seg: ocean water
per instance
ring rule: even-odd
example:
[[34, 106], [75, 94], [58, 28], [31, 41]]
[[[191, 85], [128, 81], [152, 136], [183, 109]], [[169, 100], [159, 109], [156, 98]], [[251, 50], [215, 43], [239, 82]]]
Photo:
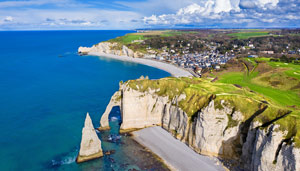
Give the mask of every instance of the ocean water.
[[[0, 170], [127, 170], [131, 169], [148, 170], [165, 169], [163, 165], [150, 153], [126, 135], [116, 135], [117, 139], [111, 140], [111, 134], [117, 134], [116, 130], [99, 133], [99, 137], [103, 140], [103, 150], [115, 150], [114, 154], [93, 161], [80, 164], [76, 164], [75, 159], [78, 152], [81, 138], [81, 132], [87, 111], [90, 113], [94, 126], [99, 127], [99, 121], [112, 95], [118, 88], [119, 81], [139, 78], [142, 75], [155, 79], [168, 76], [171, 74], [157, 69], [142, 65], [91, 56], [80, 56], [76, 54], [78, 46], [90, 46], [98, 42], [124, 35], [131, 31], [19, 31], [17, 32], [0, 32], [0, 159]], [[118, 125], [117, 114], [112, 120], [111, 124]]]

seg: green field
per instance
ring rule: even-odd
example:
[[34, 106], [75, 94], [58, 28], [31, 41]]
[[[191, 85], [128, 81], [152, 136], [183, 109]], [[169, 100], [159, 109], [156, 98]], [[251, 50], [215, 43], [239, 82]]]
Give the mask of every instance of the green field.
[[272, 67], [276, 68], [280, 67], [283, 68], [287, 68], [287, 70], [285, 72], [287, 75], [298, 79], [300, 80], [300, 65], [298, 65], [290, 63], [273, 62], [272, 62], [268, 62]]
[[168, 37], [185, 34], [194, 34], [198, 32], [192, 31], [181, 31], [163, 30], [157, 30], [155, 31], [150, 31], [142, 33], [130, 33], [120, 37], [118, 37], [114, 39], [109, 40], [109, 42], [117, 42], [123, 44], [129, 44], [133, 42], [135, 40], [142, 40], [151, 39], [151, 36], [155, 36]]
[[[236, 84], [247, 88], [264, 96], [272, 105], [279, 106], [286, 109], [295, 111], [292, 113], [300, 116], [300, 86], [300, 65], [296, 65], [291, 63], [271, 62], [269, 58], [245, 58], [244, 60], [249, 62], [253, 65], [252, 70], [247, 73], [247, 71], [243, 72], [226, 72], [223, 74], [218, 75], [219, 79], [218, 82], [221, 83], [232, 84]], [[257, 70], [257, 65], [263, 65], [265, 68], [269, 66], [269, 71], [260, 74]], [[262, 64], [268, 64], [266, 66]], [[291, 106], [297, 106], [295, 108]]]
[[109, 42], [116, 42], [124, 44], [128, 44], [133, 42], [131, 41], [138, 40], [143, 40], [147, 39], [143, 36], [145, 35], [126, 34], [125, 36], [118, 37], [114, 39], [109, 40]]
[[300, 98], [298, 94], [296, 92], [292, 91], [275, 89], [271, 87], [264, 86], [253, 83], [251, 76], [250, 77], [243, 73], [237, 72], [233, 72], [222, 75], [222, 76], [218, 82], [230, 84], [237, 84], [243, 87], [247, 87], [253, 91], [257, 92], [263, 95], [268, 99], [272, 99], [270, 100], [276, 103], [273, 105], [283, 106], [281, 107], [291, 106], [295, 105], [300, 106]]
[[187, 34], [195, 34], [198, 32], [192, 31], [168, 31], [163, 33], [159, 36], [164, 37], [169, 37], [178, 35]]
[[263, 32], [242, 32], [227, 34], [227, 35], [240, 39], [247, 39], [253, 37], [258, 37], [269, 36], [269, 32], [265, 31], [261, 31]]
[[276, 62], [272, 62], [271, 63], [270, 58], [259, 57], [261, 58], [247, 58], [245, 59], [252, 62], [255, 66], [255, 60], [258, 61], [264, 61], [268, 63], [268, 64], [274, 68], [283, 68], [285, 69], [284, 73], [291, 77], [298, 78], [296, 79], [300, 80], [300, 65], [295, 64], [291, 63]]

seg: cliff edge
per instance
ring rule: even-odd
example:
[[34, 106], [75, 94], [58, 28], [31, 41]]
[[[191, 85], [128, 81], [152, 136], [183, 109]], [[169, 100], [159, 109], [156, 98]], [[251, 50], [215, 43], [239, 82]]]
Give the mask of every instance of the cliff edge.
[[[159, 125], [169, 132], [176, 138], [187, 144], [191, 148], [200, 154], [219, 157], [232, 163], [231, 168], [239, 167], [245, 170], [300, 170], [300, 153], [299, 128], [300, 122], [297, 116], [293, 115], [293, 111], [283, 109], [272, 104], [272, 100], [260, 95], [245, 88], [238, 88], [232, 85], [220, 83], [213, 83], [204, 79], [194, 78], [165, 78], [158, 80], [131, 80], [120, 85], [119, 96], [122, 117], [122, 121], [121, 129], [143, 128], [155, 125]], [[105, 116], [100, 119], [102, 124], [109, 118]]]

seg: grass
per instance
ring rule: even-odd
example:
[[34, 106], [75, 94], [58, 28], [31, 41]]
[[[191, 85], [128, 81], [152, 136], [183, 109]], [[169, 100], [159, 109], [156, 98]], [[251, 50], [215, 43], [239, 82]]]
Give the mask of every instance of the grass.
[[291, 63], [276, 62], [272, 62], [271, 63], [270, 58], [262, 57], [258, 58], [245, 58], [246, 60], [251, 62], [251, 63], [255, 65], [256, 62], [254, 61], [262, 62], [266, 62], [271, 66], [274, 68], [281, 68], [285, 69], [285, 74], [286, 74], [291, 77], [298, 78], [296, 79], [300, 80], [300, 65], [298, 65]]
[[156, 36], [167, 37], [179, 35], [186, 34], [194, 34], [199, 32], [193, 31], [186, 31], [170, 30], [157, 30], [155, 31], [151, 31], [140, 33], [131, 33], [134, 35], [152, 36]]
[[271, 99], [267, 101], [272, 101], [276, 104], [273, 105], [278, 105], [283, 107], [295, 105], [300, 106], [300, 98], [298, 94], [292, 91], [282, 90], [276, 89], [269, 87], [253, 83], [249, 77], [245, 76], [245, 74], [238, 72], [230, 72], [232, 73], [227, 73], [223, 75], [222, 76], [219, 80], [218, 82], [229, 84], [237, 84], [244, 87], [247, 87], [253, 91], [257, 92], [263, 95], [268, 99]]
[[117, 42], [123, 44], [129, 44], [133, 42], [135, 40], [142, 40], [151, 39], [151, 36], [155, 36], [168, 37], [177, 35], [188, 34], [194, 34], [198, 32], [192, 31], [186, 31], [162, 30], [157, 30], [155, 31], [151, 31], [140, 33], [130, 33], [120, 37], [118, 37], [114, 39], [109, 40], [108, 42]]
[[274, 62], [268, 62], [269, 65], [275, 68], [285, 68], [286, 70], [285, 72], [288, 76], [296, 78], [299, 80], [300, 80], [300, 65], [298, 65], [291, 63]]
[[167, 31], [169, 32], [165, 32], [159, 36], [164, 37], [169, 37], [178, 35], [187, 34], [195, 34], [198, 32], [192, 31]]
[[[155, 91], [157, 95], [162, 96], [167, 96], [171, 100], [181, 95], [181, 94], [185, 94], [186, 98], [179, 103], [180, 107], [190, 116], [192, 116], [201, 109], [206, 106], [207, 106], [209, 101], [213, 98], [217, 99], [217, 101], [226, 98], [230, 101], [234, 103], [238, 106], [240, 102], [236, 99], [248, 99], [244, 102], [259, 102], [265, 99], [264, 97], [258, 94], [250, 92], [248, 89], [244, 88], [240, 89], [230, 84], [218, 83], [211, 83], [209, 80], [197, 78], [174, 78], [171, 77], [158, 80], [130, 80], [128, 83], [131, 88], [143, 92], [147, 91], [150, 89]], [[244, 109], [240, 108], [245, 111], [247, 107]]]
[[262, 95], [271, 105], [279, 108], [282, 110], [288, 110], [293, 112], [289, 115], [300, 119], [300, 76], [296, 73], [300, 73], [300, 66], [290, 63], [274, 62], [270, 62], [270, 58], [247, 58], [244, 60], [251, 62], [254, 66], [267, 64], [267, 66], [271, 67], [271, 70], [260, 73], [256, 70], [248, 75], [242, 72], [227, 72], [223, 74], [218, 75], [219, 78], [218, 83], [237, 84], [248, 89], [258, 93]]
[[[288, 91], [289, 90], [295, 90], [298, 85], [300, 85], [300, 84], [299, 80], [290, 76], [285, 73], [284, 73], [284, 70], [282, 70], [283, 72], [274, 72], [273, 71], [261, 74], [252, 80], [253, 83], [267, 87], [273, 87], [277, 89]], [[289, 84], [286, 84], [287, 83]], [[299, 88], [300, 90], [300, 87]]]
[[156, 31], [151, 31], [136, 33], [132, 33], [130, 34], [136, 35], [151, 36], [161, 35], [171, 31], [172, 30], [154, 30]]
[[129, 44], [133, 42], [131, 41], [138, 40], [144, 40], [147, 38], [143, 36], [145, 35], [128, 34], [125, 35], [120, 37], [118, 37], [114, 39], [109, 40], [109, 42], [116, 42], [124, 44]]
[[227, 35], [240, 39], [247, 39], [252, 37], [256, 37], [271, 36], [268, 34], [270, 33], [266, 31], [263, 31], [259, 32], [240, 32], [228, 34]]

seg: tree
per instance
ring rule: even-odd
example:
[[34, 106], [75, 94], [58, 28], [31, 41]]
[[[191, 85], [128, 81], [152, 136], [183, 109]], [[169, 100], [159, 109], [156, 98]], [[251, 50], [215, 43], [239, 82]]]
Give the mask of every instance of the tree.
[[282, 55], [280, 58], [280, 61], [283, 62], [288, 62], [288, 59], [286, 55]]

